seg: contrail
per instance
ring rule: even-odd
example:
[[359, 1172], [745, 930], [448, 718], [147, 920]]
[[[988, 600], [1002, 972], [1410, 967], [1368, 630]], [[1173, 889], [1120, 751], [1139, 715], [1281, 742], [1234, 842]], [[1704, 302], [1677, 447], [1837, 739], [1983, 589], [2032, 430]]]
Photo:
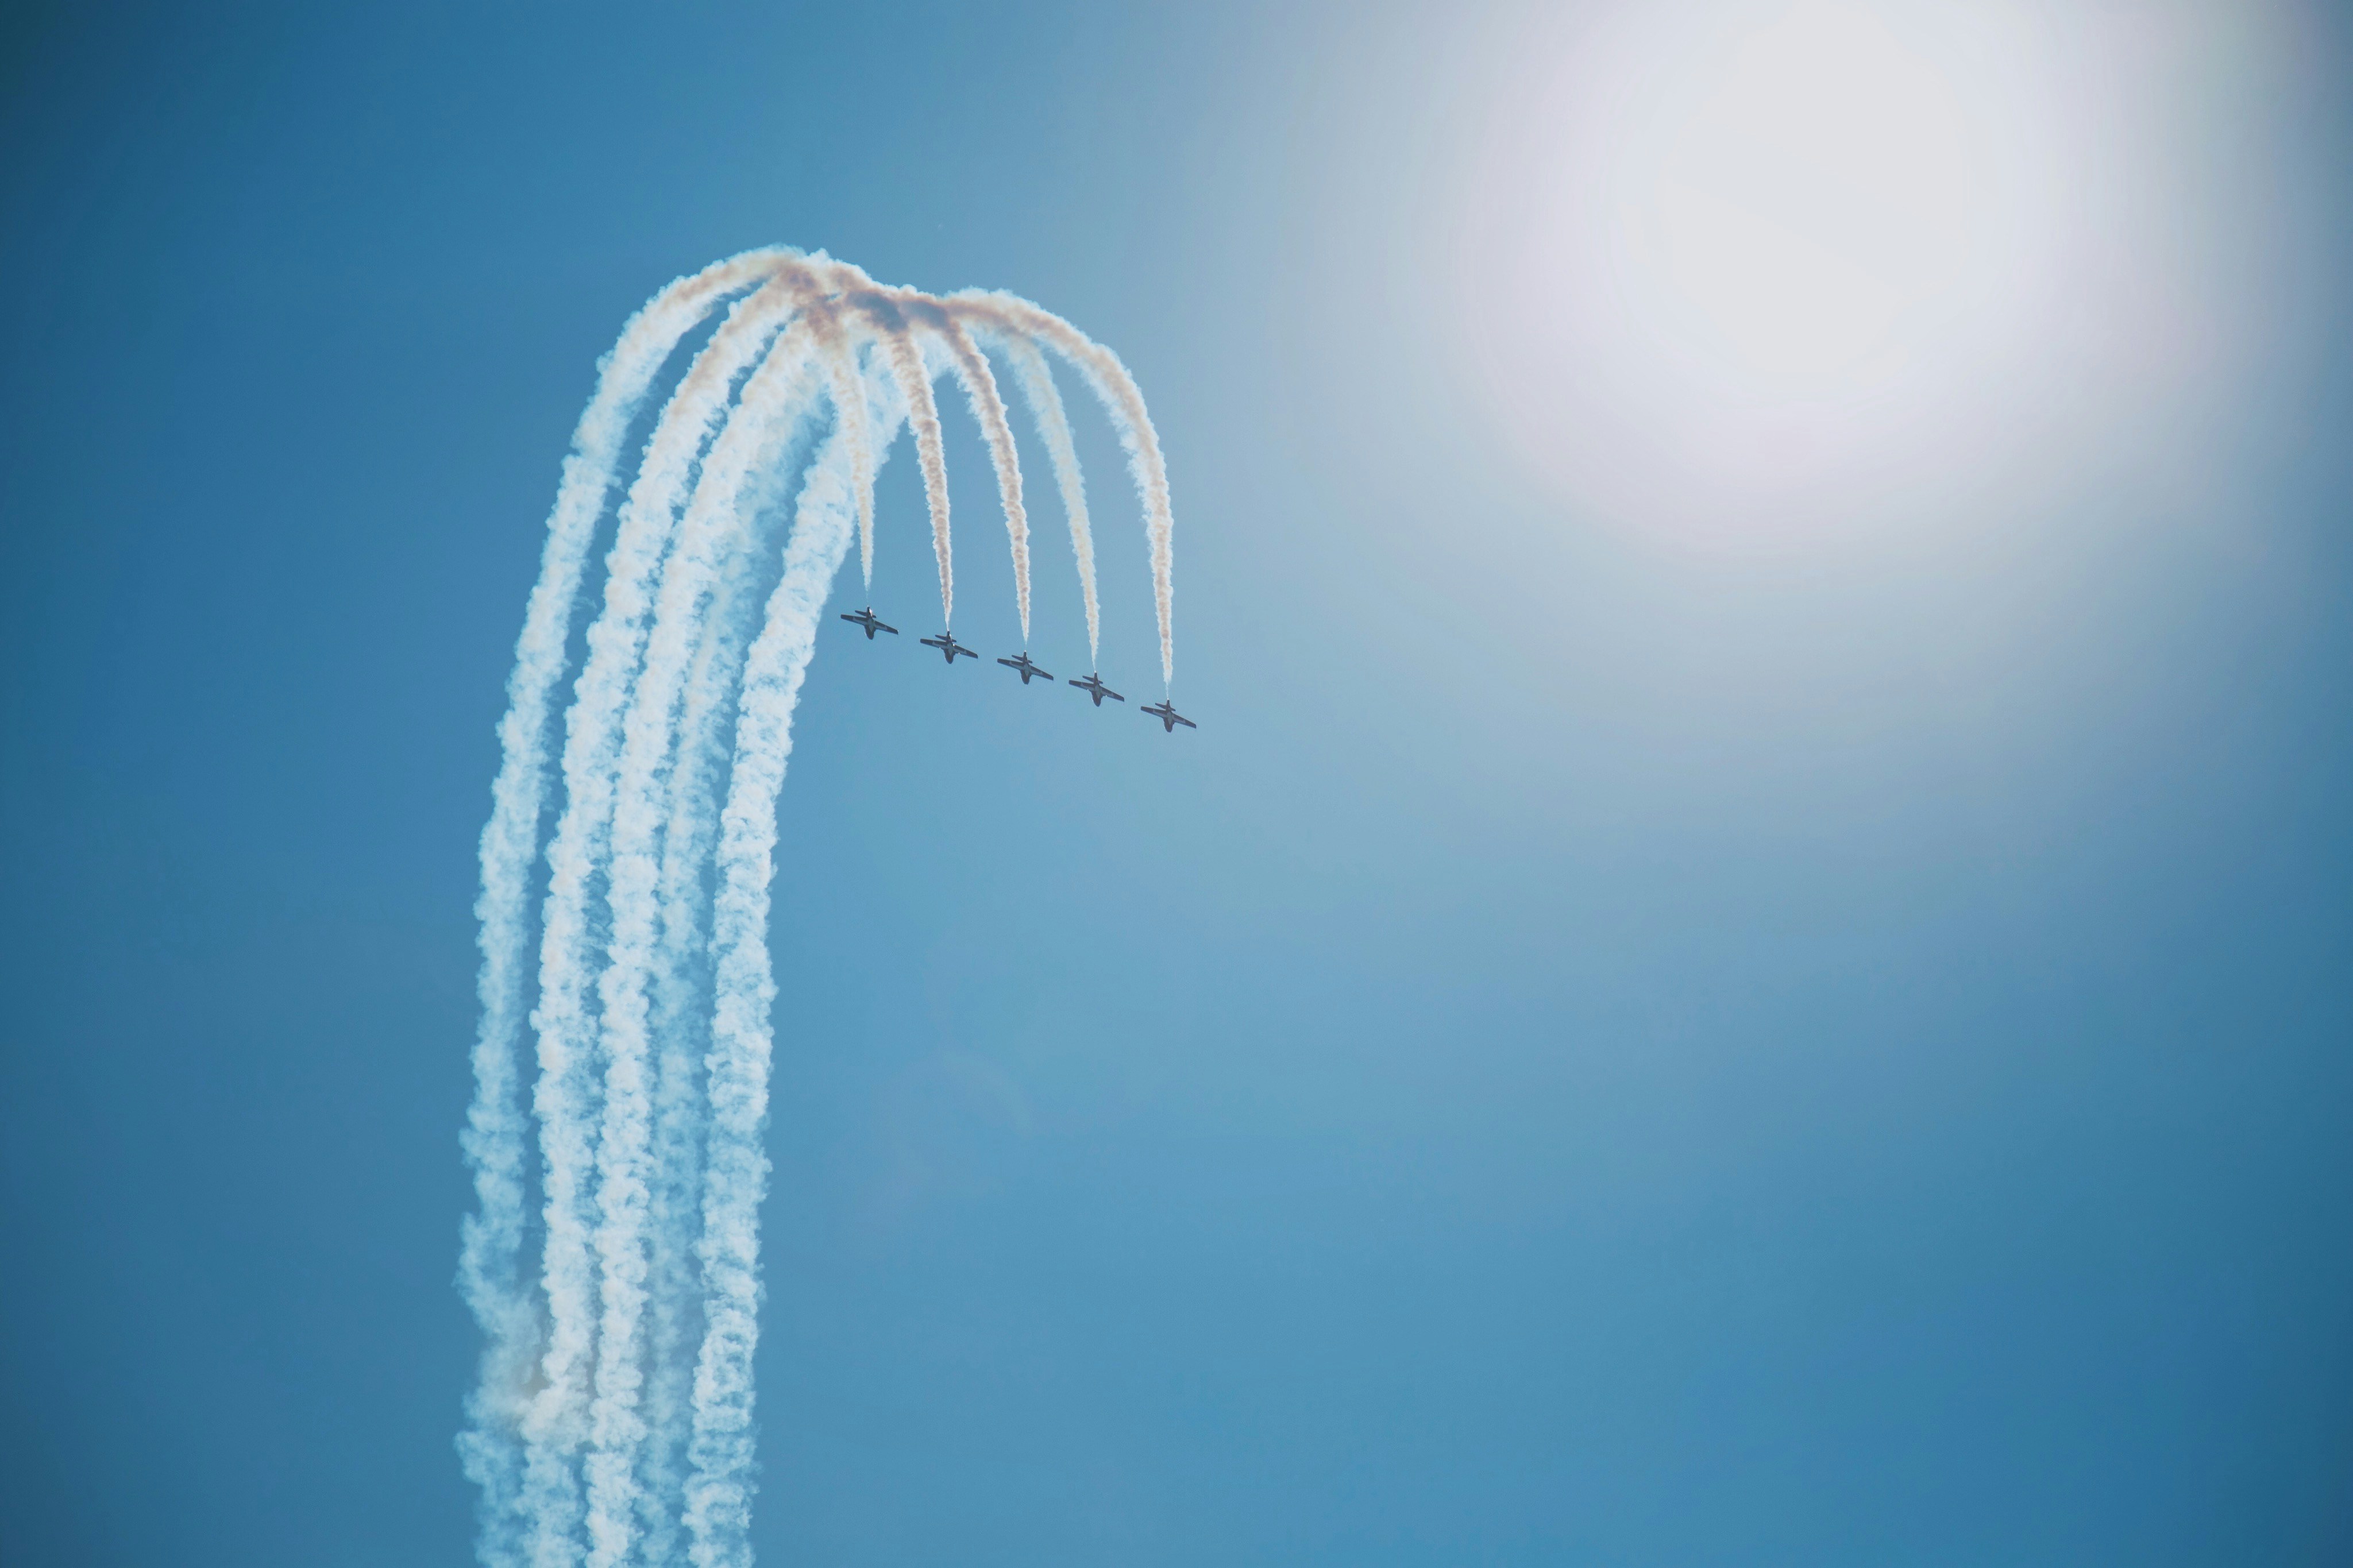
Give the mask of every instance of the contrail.
[[566, 668], [566, 641], [587, 555], [631, 420], [670, 351], [726, 297], [756, 280], [778, 254], [760, 249], [721, 262], [670, 285], [634, 316], [600, 365], [597, 386], [577, 425], [550, 519], [539, 580], [532, 591], [508, 688], [510, 707], [501, 724], [501, 765], [493, 788], [493, 810], [480, 839], [480, 1026], [471, 1059], [477, 1085], [461, 1144], [474, 1173], [477, 1207], [462, 1229], [459, 1285], [486, 1339], [483, 1363], [460, 1447], [467, 1472], [482, 1491], [482, 1559], [495, 1568], [518, 1563], [527, 1523], [520, 1512], [522, 1463], [513, 1432], [538, 1352], [539, 1314], [520, 1274], [526, 1215], [528, 1131], [519, 1061], [529, 945], [528, 888], [548, 785], [546, 735], [553, 692]]
[[859, 510], [858, 521], [862, 580], [871, 588], [872, 576], [873, 485], [874, 459], [862, 377], [858, 364], [857, 347], [844, 331], [837, 310], [828, 302], [812, 306], [809, 314], [822, 348], [831, 392], [851, 468], [851, 482]]
[[918, 306], [917, 312], [948, 349], [953, 368], [989, 449], [1008, 532], [1015, 577], [1018, 612], [1025, 648], [1030, 639], [1030, 578], [1028, 528], [1017, 447], [1006, 408], [988, 363], [961, 323], [935, 307]]
[[592, 1111], [599, 1087], [593, 1070], [596, 1037], [588, 992], [593, 968], [592, 883], [605, 873], [621, 711], [642, 649], [651, 581], [665, 554], [674, 514], [695, 456], [724, 411], [734, 383], [789, 311], [799, 291], [794, 279], [775, 277], [736, 305], [691, 367], [660, 418], [621, 511], [608, 565], [604, 610], [588, 630], [586, 656], [570, 713], [561, 767], [568, 798], [548, 852], [550, 880], [543, 923], [540, 1003], [536, 1013], [541, 1073], [533, 1104], [541, 1122], [546, 1228], [542, 1271], [550, 1324], [538, 1391], [524, 1412], [525, 1490], [539, 1519], [532, 1552], [538, 1564], [566, 1563], [581, 1491], [572, 1458], [586, 1437], [597, 1279], [589, 1243], [594, 1218]]
[[[1111, 414], [1147, 500], [1168, 671], [1166, 491], [1156, 437], [1118, 360], [1047, 312], [1005, 296], [939, 298], [881, 285], [822, 254], [751, 251], [670, 286], [630, 321], [575, 431], [519, 647], [482, 860], [482, 1022], [473, 1052], [477, 1090], [463, 1139], [478, 1195], [464, 1232], [459, 1283], [488, 1342], [459, 1450], [481, 1500], [480, 1557], [493, 1568], [623, 1568], [689, 1559], [702, 1568], [744, 1568], [754, 1454], [751, 1373], [759, 1290], [757, 1245], [774, 992], [765, 939], [776, 821], [794, 709], [828, 591], [855, 530], [870, 568], [873, 479], [902, 425], [913, 430], [939, 562], [944, 615], [953, 611], [945, 465], [923, 334], [937, 339], [987, 441], [1006, 509], [1025, 644], [1029, 631], [1028, 533], [1017, 447], [995, 374], [974, 333], [1007, 355], [1057, 471], [1095, 645], [1098, 621], [1084, 489], [1066, 415], [1039, 346], [1074, 363]], [[602, 598], [571, 695], [538, 931], [537, 1078], [525, 1114], [519, 1053], [530, 978], [532, 874], [551, 796], [550, 718], [598, 518], [619, 469], [629, 421], [678, 342], [731, 298], [733, 304], [665, 403], [618, 510]], [[536, 1280], [524, 1277], [534, 1131], [542, 1205]], [[797, 477], [790, 534], [776, 557], [776, 502]]]
[[702, 1059], [708, 1046], [708, 892], [703, 880], [709, 869], [742, 665], [765, 595], [754, 590], [762, 559], [776, 552], [780, 521], [766, 523], [772, 508], [757, 497], [745, 500], [746, 522], [722, 573], [681, 703], [657, 895], [660, 919], [659, 943], [654, 963], [651, 1032], [657, 1042], [648, 1282], [647, 1381], [644, 1396], [645, 1447], [641, 1458], [643, 1557], [649, 1564], [677, 1561], [693, 1364], [702, 1338], [700, 1277], [694, 1256], [702, 1206]]
[[1014, 368], [1016, 384], [1049, 456], [1067, 517], [1086, 614], [1091, 668], [1099, 663], [1099, 613], [1094, 557], [1083, 479], [1065, 406], [1042, 354], [1027, 338], [1005, 333], [991, 326], [983, 329], [987, 341], [1005, 353]]
[[754, 1455], [752, 1358], [756, 1344], [758, 1297], [757, 1214], [769, 1166], [760, 1137], [765, 1126], [774, 984], [765, 935], [777, 798], [791, 742], [790, 723], [827, 591], [846, 551], [849, 509], [838, 440], [821, 451], [803, 491], [783, 575], [770, 601], [765, 627], [751, 650], [744, 675], [732, 782], [722, 820], [713, 917], [714, 1004], [707, 1093], [710, 1106], [702, 1254], [706, 1289], [706, 1331], [694, 1384], [693, 1478], [687, 1488], [687, 1517], [697, 1568], [727, 1568], [749, 1563], [748, 1522]]
[[927, 367], [896, 303], [871, 290], [853, 296], [876, 329], [910, 412], [932, 524], [944, 625], [953, 626], [953, 574], [948, 497], [942, 433]]
[[708, 891], [703, 885], [732, 732], [733, 694], [765, 593], [754, 591], [761, 559], [778, 552], [781, 521], [769, 521], [773, 506], [755, 497], [745, 501], [746, 521], [723, 571], [681, 703], [657, 895], [661, 926], [653, 964], [650, 1033], [656, 1042], [648, 1229], [646, 1360], [638, 1512], [646, 1563], [670, 1563], [679, 1557], [677, 1500], [683, 1489], [693, 1363], [702, 1336], [700, 1279], [693, 1255], [701, 1215], [702, 1058], [708, 1044]]
[[[646, 1141], [642, 1052], [597, 1040], [586, 981], [595, 972], [593, 879], [601, 872], [610, 909], [614, 891], [628, 895], [635, 862], [613, 860], [609, 847], [617, 791], [608, 781], [645, 638], [650, 585], [670, 560], [670, 523], [704, 439], [725, 415], [738, 377], [761, 354], [772, 333], [823, 283], [823, 268], [780, 256], [767, 282], [737, 305], [682, 380], [657, 427], [623, 510], [608, 568], [605, 612], [588, 630], [588, 655], [568, 720], [565, 767], [569, 800], [549, 850], [551, 874], [543, 939], [539, 1097], [547, 1214], [543, 1273], [551, 1324], [537, 1394], [524, 1412], [525, 1490], [539, 1499], [533, 1559], [562, 1562], [586, 1479], [593, 1562], [604, 1568], [626, 1547], [635, 1459], [635, 1359], [624, 1343], [607, 1355], [590, 1330], [599, 1296], [607, 1299], [606, 1330], [634, 1326], [643, 1271], [633, 1265], [629, 1239], [644, 1200], [639, 1149]], [[586, 1442], [595, 1444], [585, 1478], [575, 1473], [573, 1457]], [[603, 1083], [593, 1071], [597, 1045], [607, 1058]]]
[[598, 987], [605, 1064], [604, 1111], [596, 1154], [598, 1222], [595, 1240], [602, 1297], [587, 1464], [589, 1568], [617, 1568], [630, 1552], [638, 1514], [637, 1462], [645, 1430], [637, 1405], [643, 1380], [640, 1322], [644, 1303], [649, 1162], [652, 1134], [647, 986], [658, 931], [658, 835], [666, 812], [666, 772], [676, 733], [675, 710], [708, 599], [738, 516], [738, 500], [745, 481], [778, 434], [807, 379], [811, 333], [797, 320], [782, 333], [751, 377], [708, 454], [661, 574], [652, 623], [624, 725], [607, 863], [610, 936]]
[[[647, 1563], [673, 1561], [678, 1500], [683, 1495], [690, 1398], [702, 1321], [700, 1300], [683, 1300], [696, 1281], [693, 1253], [702, 1211], [702, 1151], [698, 1134], [703, 1052], [709, 1041], [709, 893], [702, 881], [713, 858], [740, 671], [763, 605], [748, 587], [748, 558], [739, 558], [723, 578], [681, 711], [669, 823], [662, 838], [662, 928], [655, 1033], [662, 1043], [658, 1077], [657, 1148], [659, 1170], [650, 1286], [654, 1310], [647, 1401]], [[880, 429], [883, 452], [905, 415], [887, 395], [896, 389], [887, 382], [876, 389], [885, 406], [865, 414], [865, 430]], [[750, 531], [740, 536], [746, 552], [766, 548], [765, 531]], [[862, 379], [855, 395], [870, 395]]]
[[1004, 292], [972, 290], [949, 296], [944, 305], [959, 315], [968, 312], [1049, 345], [1082, 374], [1112, 419], [1125, 451], [1145, 512], [1150, 546], [1164, 682], [1173, 684], [1173, 516], [1165, 461], [1141, 392], [1117, 355], [1060, 318], [1029, 301]]

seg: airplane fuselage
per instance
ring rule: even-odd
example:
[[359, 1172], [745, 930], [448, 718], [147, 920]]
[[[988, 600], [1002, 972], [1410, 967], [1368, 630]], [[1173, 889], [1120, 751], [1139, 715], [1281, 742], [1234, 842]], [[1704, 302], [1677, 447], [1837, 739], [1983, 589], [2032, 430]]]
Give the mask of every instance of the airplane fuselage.
[[944, 631], [938, 637], [919, 639], [923, 646], [934, 647], [943, 653], [944, 660], [952, 667], [957, 657], [973, 658], [976, 659], [977, 656], [974, 651], [957, 643], [950, 632]]
[[1094, 705], [1098, 707], [1107, 698], [1113, 700], [1124, 701], [1124, 697], [1103, 683], [1098, 673], [1091, 673], [1090, 677], [1083, 680], [1072, 679], [1068, 683], [1089, 693]]

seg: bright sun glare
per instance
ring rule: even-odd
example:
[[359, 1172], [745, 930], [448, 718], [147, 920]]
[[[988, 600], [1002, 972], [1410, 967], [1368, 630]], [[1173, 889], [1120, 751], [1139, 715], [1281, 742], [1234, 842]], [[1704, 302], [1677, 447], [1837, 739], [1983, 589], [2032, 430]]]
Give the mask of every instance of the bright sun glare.
[[2117, 409], [2142, 394], [2114, 366], [2161, 338], [2113, 300], [2161, 300], [2168, 287], [2163, 245], [2138, 246], [2111, 194], [2169, 178], [2157, 160], [2173, 89], [2193, 78], [2200, 35], [2184, 26], [2154, 44], [2125, 26], [2077, 16], [2064, 26], [2021, 0], [1700, 0], [1555, 13], [1514, 39], [1457, 237], [1478, 320], [1472, 344], [1481, 382], [1533, 459], [1586, 499], [1629, 516], [1681, 516], [1727, 531], [1873, 509], [1894, 474], [1920, 495], [1951, 477], [1987, 473], [2049, 433], [2031, 429], [2032, 409]]
[[1665, 296], [1648, 302], [1666, 315], [1683, 311], [1691, 343], [1749, 377], [1806, 381], [1885, 374], [1905, 341], [1968, 279], [1973, 242], [1990, 216], [1968, 114], [1952, 81], [1866, 11], [1812, 4], [1768, 19], [1692, 75], [1680, 112], [1620, 168], [1614, 216], [1625, 279]]

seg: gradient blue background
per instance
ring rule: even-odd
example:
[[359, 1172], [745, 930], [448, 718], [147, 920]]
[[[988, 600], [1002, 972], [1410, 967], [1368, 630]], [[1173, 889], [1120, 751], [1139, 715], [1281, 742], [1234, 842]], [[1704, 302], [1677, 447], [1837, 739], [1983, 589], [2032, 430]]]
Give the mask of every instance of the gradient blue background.
[[[2304, 13], [2285, 139], [2219, 152], [2282, 210], [2274, 329], [2182, 491], [2113, 466], [2026, 492], [1980, 531], [1709, 553], [1593, 522], [1521, 474], [1440, 363], [1451, 307], [1422, 268], [1483, 34], [1453, 8], [1194, 4], [1160, 6], [11, 6], [0, 26], [0, 1560], [18, 1563], [403, 1564], [469, 1560], [471, 1505], [449, 1447], [476, 1343], [452, 1287], [472, 1005], [474, 861], [510, 656], [568, 429], [621, 321], [670, 276], [759, 242], [825, 247], [892, 282], [1009, 288], [1055, 307], [1126, 355], [1153, 401], [1176, 486], [1180, 733], [836, 627], [814, 664], [784, 800], [759, 1542], [775, 1564], [2337, 1563], [2353, 1560], [2353, 603], [2344, 29]], [[1152, 694], [1148, 586], [1115, 452], [1089, 423], [1113, 683]], [[952, 419], [963, 637], [1009, 652], [1011, 597], [977, 443]], [[913, 632], [936, 614], [911, 463], [887, 471], [877, 607]], [[1037, 468], [1041, 661], [1075, 673], [1084, 642]]]

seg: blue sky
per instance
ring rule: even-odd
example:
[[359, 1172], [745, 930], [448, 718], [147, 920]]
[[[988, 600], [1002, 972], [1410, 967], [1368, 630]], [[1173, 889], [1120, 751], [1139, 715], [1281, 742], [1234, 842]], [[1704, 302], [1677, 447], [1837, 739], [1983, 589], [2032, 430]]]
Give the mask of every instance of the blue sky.
[[[1872, 424], [1911, 384], [1821, 384], [1744, 360], [1704, 400], [1645, 377], [1736, 340], [1681, 337], [1640, 271], [1561, 284], [1626, 330], [1535, 310], [1555, 237], [1502, 255], [1581, 143], [1526, 117], [1528, 63], [1617, 58], [1538, 7], [36, 7], [0, 34], [0, 1556], [14, 1563], [464, 1562], [471, 1508], [450, 1447], [476, 1348], [452, 1276], [472, 1012], [474, 869], [507, 668], [569, 427], [621, 321], [670, 277], [758, 243], [823, 247], [895, 283], [1016, 289], [1120, 350], [1153, 402], [1176, 493], [1178, 733], [838, 628], [813, 665], [782, 806], [760, 1546], [768, 1562], [1430, 1563], [2330, 1563], [2353, 1551], [2353, 1154], [2348, 543], [2345, 31], [2324, 11], [2184, 7], [2109, 52], [2089, 19], [2047, 44], [2072, 119], [2031, 163], [2075, 171], [2024, 350], [1912, 424]], [[1084, 426], [1104, 574], [1106, 679], [1153, 691], [1145, 555], [1106, 432]], [[961, 637], [994, 654], [1018, 639], [978, 442], [951, 417]], [[875, 605], [912, 631], [936, 613], [912, 463], [885, 473]], [[1057, 672], [1083, 664], [1075, 579], [1041, 546], [1035, 650]], [[1747, 445], [1796, 401], [1818, 466], [1746, 469]]]

